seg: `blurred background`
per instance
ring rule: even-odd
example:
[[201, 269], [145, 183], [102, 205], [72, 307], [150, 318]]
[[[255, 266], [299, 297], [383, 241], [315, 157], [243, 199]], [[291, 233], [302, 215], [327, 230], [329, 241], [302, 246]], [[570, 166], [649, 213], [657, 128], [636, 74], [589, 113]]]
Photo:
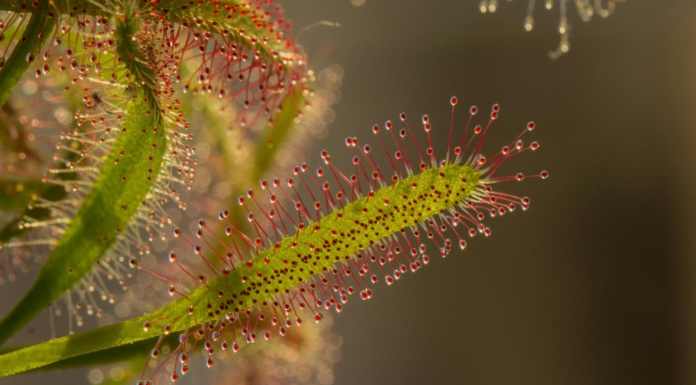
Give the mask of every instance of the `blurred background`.
[[[538, 140], [542, 148], [505, 164], [503, 174], [550, 172], [551, 178], [506, 185], [504, 191], [532, 198], [531, 210], [486, 220], [494, 233], [490, 238], [475, 237], [464, 252], [454, 251], [444, 261], [439, 257], [417, 274], [407, 274], [393, 286], [376, 285], [371, 301], [352, 301], [333, 321], [333, 332], [343, 337], [340, 360], [333, 367], [333, 384], [695, 384], [696, 380], [696, 161], [696, 1], [620, 1], [613, 16], [585, 23], [569, 8], [570, 52], [554, 61], [546, 54], [558, 47], [558, 8], [548, 12], [538, 3], [533, 32], [523, 30], [527, 1], [501, 1], [495, 14], [480, 14], [478, 0], [432, 0], [427, 2], [396, 0], [279, 0], [316, 69], [335, 63], [334, 72], [343, 75], [325, 136], [306, 157], [310, 168], [320, 166], [319, 150], [327, 149], [341, 168], [351, 160], [342, 140], [349, 135], [374, 142], [370, 127], [391, 120], [399, 127], [398, 114], [405, 111], [413, 121], [427, 112], [433, 121], [438, 149], [445, 149], [450, 116], [449, 96], [459, 97], [454, 126], [463, 129], [470, 104], [481, 108], [477, 123], [484, 123], [491, 104], [499, 103], [502, 111], [487, 141], [488, 154], [508, 143], [533, 119], [538, 127], [525, 141]], [[50, 382], [70, 384], [90, 383], [82, 370], [3, 378], [1, 384]], [[24, 283], [1, 288], [22, 293]]]

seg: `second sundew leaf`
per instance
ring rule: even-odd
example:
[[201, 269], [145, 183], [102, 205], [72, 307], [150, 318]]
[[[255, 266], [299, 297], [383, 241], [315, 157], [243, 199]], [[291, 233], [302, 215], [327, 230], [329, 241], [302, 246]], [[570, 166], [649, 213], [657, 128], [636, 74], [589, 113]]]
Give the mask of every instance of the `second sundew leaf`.
[[[128, 108], [128, 115], [133, 116], [123, 123], [123, 132], [118, 136], [101, 172], [68, 228], [41, 269], [34, 284], [21, 300], [0, 323], [0, 343], [4, 342], [38, 313], [68, 290], [73, 285], [80, 281], [83, 275], [90, 271], [116, 239], [119, 232], [124, 229], [131, 217], [135, 214], [159, 175], [168, 141], [163, 130], [155, 131], [153, 117], [145, 113], [145, 106], [136, 103]], [[146, 155], [151, 154], [151, 161]]]

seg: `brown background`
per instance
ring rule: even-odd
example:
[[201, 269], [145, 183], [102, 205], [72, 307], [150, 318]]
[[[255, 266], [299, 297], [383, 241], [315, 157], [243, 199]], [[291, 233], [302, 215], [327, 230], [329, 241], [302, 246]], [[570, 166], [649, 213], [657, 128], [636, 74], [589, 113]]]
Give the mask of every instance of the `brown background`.
[[[414, 119], [427, 112], [433, 120], [441, 150], [446, 143], [450, 95], [459, 96], [458, 123], [465, 123], [465, 108], [474, 103], [487, 112], [493, 103], [501, 104], [501, 113], [488, 142], [492, 152], [516, 135], [528, 120], [536, 120], [538, 129], [528, 138], [540, 141], [542, 150], [514, 159], [504, 170], [529, 174], [548, 168], [552, 178], [507, 185], [505, 190], [532, 197], [531, 210], [486, 220], [493, 231], [491, 238], [474, 237], [465, 253], [454, 252], [445, 260], [438, 258], [416, 275], [410, 273], [391, 287], [378, 285], [370, 302], [352, 300], [335, 320], [335, 330], [344, 337], [343, 359], [335, 366], [336, 384], [696, 384], [696, 196], [694, 148], [696, 141], [696, 2], [689, 0], [661, 1], [631, 0], [620, 4], [613, 17], [582, 23], [571, 6], [571, 53], [553, 62], [546, 53], [557, 46], [557, 9], [548, 13], [538, 5], [535, 30], [528, 34], [522, 28], [527, 1], [502, 2], [496, 15], [482, 15], [477, 10], [478, 0], [444, 1], [367, 0], [363, 7], [352, 6], [349, 0], [299, 0], [281, 2], [297, 31], [321, 20], [341, 23], [341, 28], [319, 26], [298, 34], [316, 68], [336, 62], [345, 70], [336, 117], [328, 136], [310, 156], [312, 166], [319, 166], [318, 149], [325, 148], [345, 165], [351, 159], [341, 142], [348, 135], [375, 142], [370, 125], [396, 119], [403, 110]], [[74, 384], [87, 383], [85, 372], [71, 372], [0, 380], [4, 384], [44, 382]], [[2, 290], [21, 290], [21, 285], [5, 286]]]

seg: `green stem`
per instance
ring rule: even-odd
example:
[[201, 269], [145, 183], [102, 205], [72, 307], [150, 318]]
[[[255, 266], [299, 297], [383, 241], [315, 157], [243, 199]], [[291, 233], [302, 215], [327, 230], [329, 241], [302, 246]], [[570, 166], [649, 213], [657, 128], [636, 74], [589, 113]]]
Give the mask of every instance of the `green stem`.
[[55, 17], [49, 16], [49, 6], [47, 0], [43, 0], [39, 2], [39, 8], [33, 13], [23, 36], [18, 42], [4, 66], [0, 71], [0, 106], [2, 106], [28, 69], [35, 60], [27, 60], [27, 55], [31, 54], [35, 58], [37, 57], [41, 48], [52, 33], [55, 23]]

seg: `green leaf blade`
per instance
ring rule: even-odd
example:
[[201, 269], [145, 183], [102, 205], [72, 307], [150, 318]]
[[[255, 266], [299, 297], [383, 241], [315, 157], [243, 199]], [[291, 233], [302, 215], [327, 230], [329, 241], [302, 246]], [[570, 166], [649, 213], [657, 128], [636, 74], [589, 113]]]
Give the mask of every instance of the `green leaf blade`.
[[[337, 260], [326, 258], [317, 258], [314, 267], [297, 270], [288, 278], [279, 276], [268, 281], [262, 280], [289, 266], [288, 262], [298, 262], [300, 256], [311, 255], [314, 245], [321, 245], [322, 240], [334, 238], [339, 234], [364, 229], [358, 224], [370, 221], [378, 216], [386, 219], [398, 206], [384, 202], [397, 202], [405, 196], [410, 200], [429, 193], [432, 187], [438, 189], [451, 189], [464, 199], [472, 193], [478, 184], [479, 174], [469, 166], [448, 165], [443, 167], [430, 169], [402, 180], [391, 186], [381, 187], [371, 198], [365, 197], [356, 200], [324, 217], [314, 226], [300, 230], [295, 236], [285, 237], [276, 249], [272, 247], [226, 274], [221, 274], [177, 300], [153, 312], [135, 319], [54, 340], [0, 356], [0, 377], [40, 367], [68, 358], [139, 341], [162, 335], [164, 326], [168, 325], [171, 334], [207, 322], [212, 322], [223, 316], [212, 304], [228, 304], [230, 314], [265, 304], [272, 294], [299, 287], [301, 282], [308, 282], [313, 275], [331, 268]], [[400, 217], [384, 224], [375, 222], [372, 231], [361, 234], [357, 242], [346, 243], [340, 254], [351, 255], [413, 224], [413, 220], [403, 225]], [[455, 200], [434, 200], [413, 211], [416, 223], [456, 206]], [[269, 293], [259, 290], [252, 292], [246, 291], [251, 281], [262, 285]], [[143, 322], [148, 322], [148, 328], [143, 328]]]

